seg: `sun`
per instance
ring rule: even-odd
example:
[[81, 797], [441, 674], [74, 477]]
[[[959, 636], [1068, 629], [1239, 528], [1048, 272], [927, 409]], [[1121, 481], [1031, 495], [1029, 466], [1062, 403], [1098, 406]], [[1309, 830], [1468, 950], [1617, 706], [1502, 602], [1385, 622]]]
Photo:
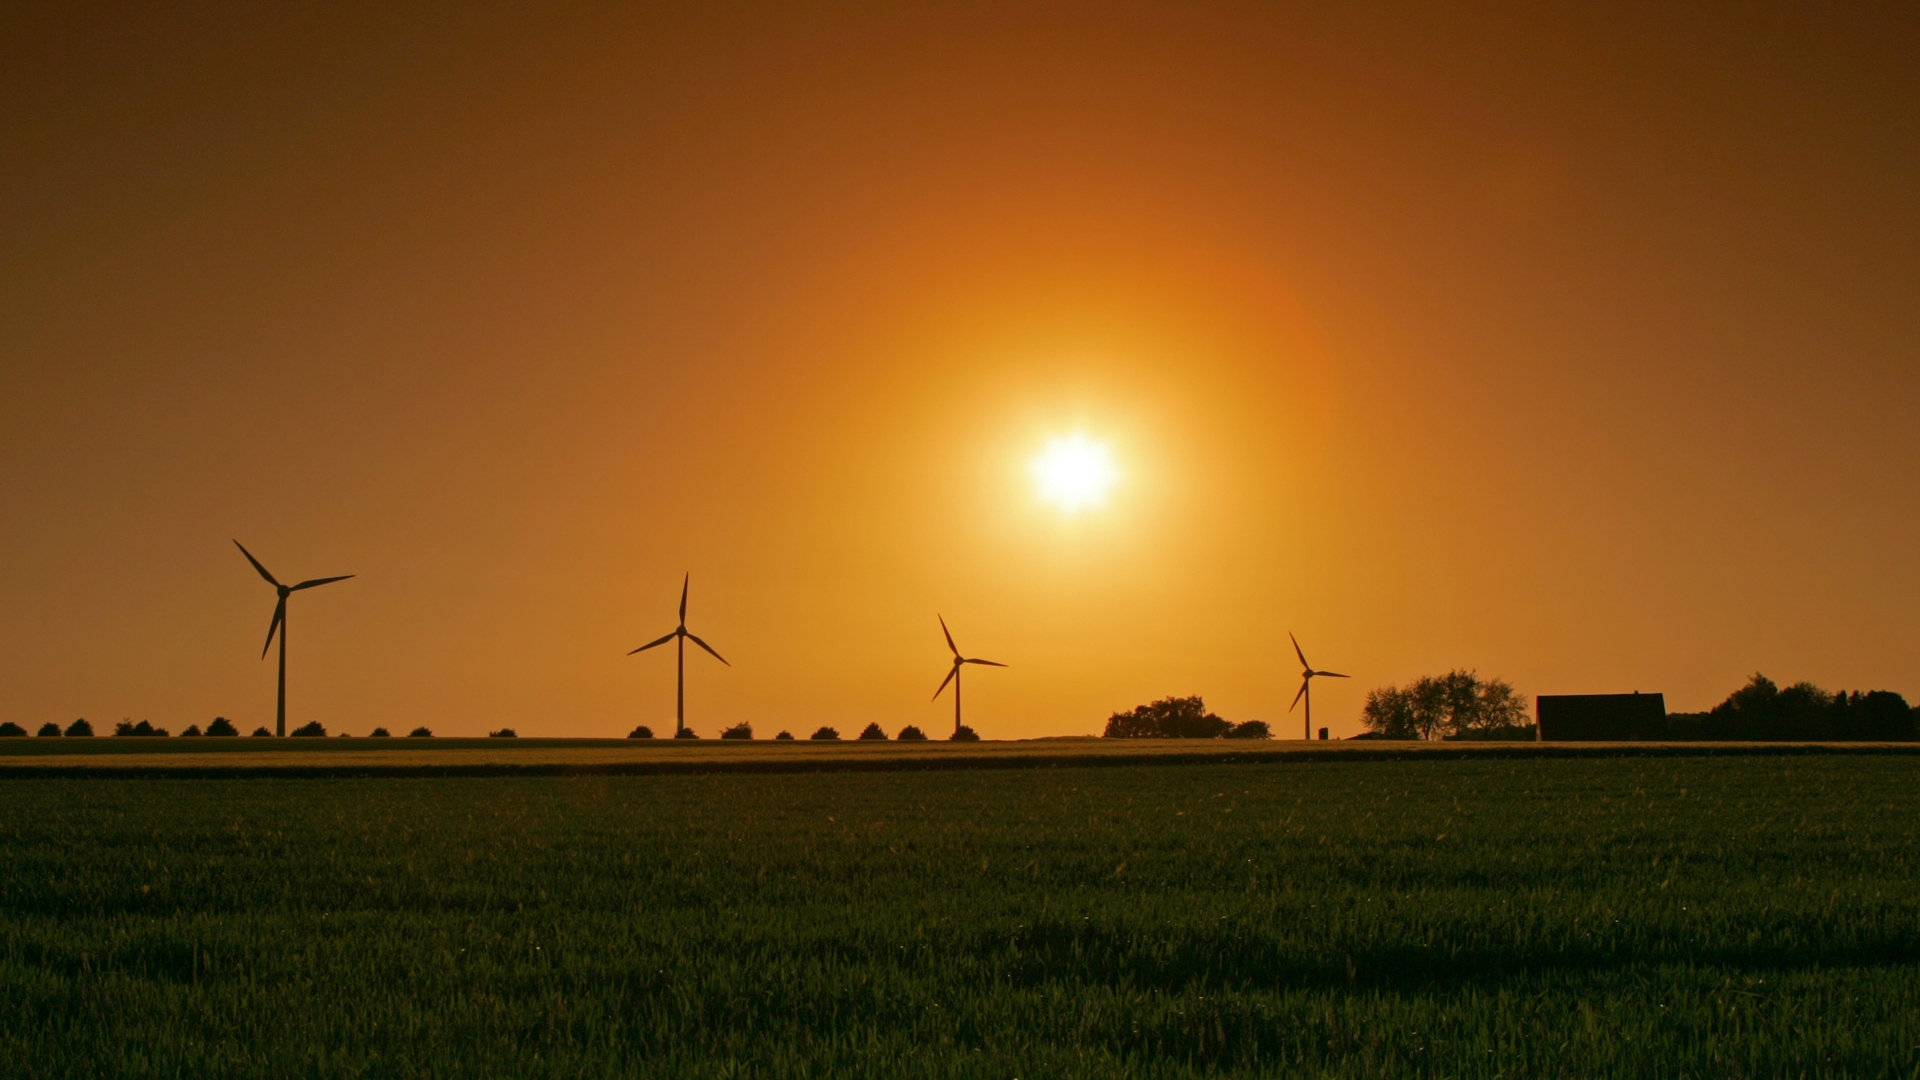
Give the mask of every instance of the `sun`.
[[1079, 433], [1049, 440], [1030, 465], [1038, 497], [1069, 514], [1102, 504], [1119, 477], [1119, 470], [1107, 445]]

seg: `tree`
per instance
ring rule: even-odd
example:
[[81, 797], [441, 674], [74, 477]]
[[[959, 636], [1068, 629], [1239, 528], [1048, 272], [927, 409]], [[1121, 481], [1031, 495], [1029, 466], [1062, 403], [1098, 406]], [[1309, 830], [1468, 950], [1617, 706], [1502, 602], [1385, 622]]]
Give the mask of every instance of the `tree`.
[[250, 737], [257, 738], [270, 738], [274, 737], [272, 732], [263, 726], [259, 726], [251, 733]]
[[817, 741], [838, 741], [841, 737], [835, 728], [827, 726], [821, 726], [810, 736], [810, 740]]
[[202, 735], [201, 729], [196, 725], [190, 724], [181, 734], [182, 737], [198, 737]]
[[420, 726], [409, 732], [409, 738], [430, 738], [434, 736], [432, 732], [428, 727]]
[[654, 734], [648, 726], [640, 725], [633, 729], [626, 738], [631, 739], [650, 739], [654, 738]]
[[506, 726], [501, 729], [489, 732], [488, 738], [499, 738], [510, 739], [517, 738], [517, 732], [513, 729]]
[[1103, 737], [1110, 738], [1212, 738], [1222, 736], [1232, 727], [1230, 723], [1206, 711], [1202, 697], [1197, 696], [1162, 699], [1110, 717]]
[[378, 726], [370, 732], [369, 737], [376, 738], [387, 738], [391, 737], [390, 732], [384, 726]]
[[888, 737], [884, 730], [875, 722], [870, 722], [857, 737], [859, 741], [886, 741]]
[[0, 737], [25, 737], [27, 733], [24, 727], [13, 721], [0, 722]]
[[794, 736], [788, 730], [781, 730], [774, 738], [775, 741], [794, 741]]
[[210, 737], [234, 737], [239, 734], [232, 722], [223, 717], [216, 717], [207, 727], [205, 734]]
[[322, 738], [326, 737], [326, 731], [323, 725], [318, 721], [311, 721], [291, 732], [291, 737]]
[[54, 722], [47, 722], [40, 727], [37, 733], [38, 737], [59, 737], [62, 733], [60, 726]]
[[1523, 726], [1527, 713], [1526, 703], [1511, 685], [1500, 679], [1480, 680], [1475, 671], [1457, 670], [1442, 676], [1421, 678], [1405, 688], [1389, 685], [1369, 692], [1361, 717], [1363, 724], [1378, 737], [1394, 739], [1424, 739], [1467, 736]]
[[676, 733], [674, 738], [684, 740], [697, 740], [701, 737], [691, 728], [682, 726]]
[[902, 728], [896, 737], [896, 741], [927, 741], [928, 737], [922, 729], [910, 724]]
[[1269, 726], [1265, 721], [1255, 720], [1249, 720], [1234, 725], [1231, 729], [1224, 733], [1224, 738], [1243, 739], [1272, 739], [1272, 734]]
[[980, 742], [980, 737], [970, 726], [960, 725], [949, 739], [954, 742]]
[[92, 726], [87, 720], [81, 717], [68, 726], [65, 732], [65, 737], [91, 737], [95, 734]]
[[719, 737], [723, 740], [752, 740], [754, 737], [752, 728], [749, 722], [742, 722], [723, 729]]

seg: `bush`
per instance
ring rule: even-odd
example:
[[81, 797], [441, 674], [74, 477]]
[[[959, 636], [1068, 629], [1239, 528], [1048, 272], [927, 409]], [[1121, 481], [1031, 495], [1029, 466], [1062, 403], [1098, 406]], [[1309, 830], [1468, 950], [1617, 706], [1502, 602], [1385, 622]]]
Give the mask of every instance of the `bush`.
[[927, 736], [919, 727], [912, 725], [904, 726], [896, 737], [896, 741], [927, 741]]
[[370, 733], [369, 737], [376, 738], [386, 738], [391, 737], [389, 731], [383, 727], [376, 727]]
[[1243, 739], [1271, 739], [1272, 735], [1269, 726], [1265, 721], [1255, 720], [1250, 720], [1234, 725], [1231, 729], [1224, 733], [1224, 738]]
[[157, 728], [148, 721], [143, 720], [136, 724], [124, 719], [115, 726], [114, 736], [119, 737], [167, 737], [170, 733], [164, 728]]
[[1183, 698], [1167, 698], [1137, 707], [1129, 712], [1112, 714], [1107, 724], [1104, 738], [1215, 738], [1226, 734], [1233, 725], [1205, 709], [1203, 699], [1197, 695]]
[[274, 737], [272, 732], [264, 726], [259, 726], [252, 732], [250, 737], [259, 738], [270, 738]]
[[635, 727], [626, 738], [633, 739], [650, 739], [654, 738], [654, 734], [649, 726], [641, 725]]
[[0, 737], [25, 737], [27, 733], [23, 727], [12, 721], [0, 722]]
[[818, 729], [810, 737], [811, 740], [818, 741], [838, 741], [841, 737], [835, 728], [824, 726]]
[[675, 739], [699, 739], [700, 737], [691, 727], [684, 727], [676, 732]]
[[861, 732], [857, 739], [861, 741], [887, 741], [888, 737], [884, 730], [875, 722], [870, 722]]
[[750, 723], [742, 722], [727, 728], [723, 729], [719, 737], [724, 740], [752, 740], [754, 736]]
[[205, 734], [211, 737], [234, 737], [238, 735], [237, 729], [230, 721], [223, 717], [216, 717], [207, 727]]
[[180, 737], [198, 737], [202, 735], [200, 728], [196, 725], [189, 724], [189, 727], [183, 730]]
[[66, 737], [92, 737], [94, 733], [93, 728], [87, 720], [81, 717], [68, 726], [65, 732]]
[[408, 738], [433, 738], [433, 733], [429, 728], [424, 726], [419, 726], [409, 732]]
[[504, 738], [508, 739], [517, 738], [517, 733], [513, 728], [504, 728], [487, 733], [489, 738]]
[[322, 738], [326, 737], [326, 731], [323, 725], [317, 721], [312, 721], [297, 728], [291, 733], [291, 737]]
[[981, 737], [969, 726], [961, 725], [955, 732], [950, 741], [961, 742], [979, 742]]
[[52, 722], [47, 722], [40, 727], [37, 733], [39, 737], [58, 737], [62, 734], [60, 726], [56, 723]]
[[775, 741], [794, 741], [794, 737], [789, 731], [783, 730], [774, 737]]

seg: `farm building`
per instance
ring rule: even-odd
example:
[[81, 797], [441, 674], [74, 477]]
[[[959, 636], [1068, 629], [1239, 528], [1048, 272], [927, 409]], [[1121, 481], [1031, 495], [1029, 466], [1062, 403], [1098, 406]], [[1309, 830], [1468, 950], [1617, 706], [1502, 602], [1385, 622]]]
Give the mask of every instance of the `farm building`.
[[1663, 739], [1666, 735], [1666, 717], [1663, 694], [1628, 694], [1572, 695], [1540, 695], [1536, 697], [1536, 738], [1541, 741], [1638, 741]]

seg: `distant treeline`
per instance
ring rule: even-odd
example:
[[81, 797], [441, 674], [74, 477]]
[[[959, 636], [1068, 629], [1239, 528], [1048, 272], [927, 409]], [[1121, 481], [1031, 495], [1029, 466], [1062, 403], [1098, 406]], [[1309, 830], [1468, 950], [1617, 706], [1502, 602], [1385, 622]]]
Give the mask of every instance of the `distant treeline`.
[[1678, 741], [1914, 741], [1920, 734], [1915, 712], [1900, 694], [1883, 690], [1830, 693], [1806, 681], [1782, 688], [1758, 672], [1746, 684], [1708, 712], [1668, 713], [1666, 739]]

